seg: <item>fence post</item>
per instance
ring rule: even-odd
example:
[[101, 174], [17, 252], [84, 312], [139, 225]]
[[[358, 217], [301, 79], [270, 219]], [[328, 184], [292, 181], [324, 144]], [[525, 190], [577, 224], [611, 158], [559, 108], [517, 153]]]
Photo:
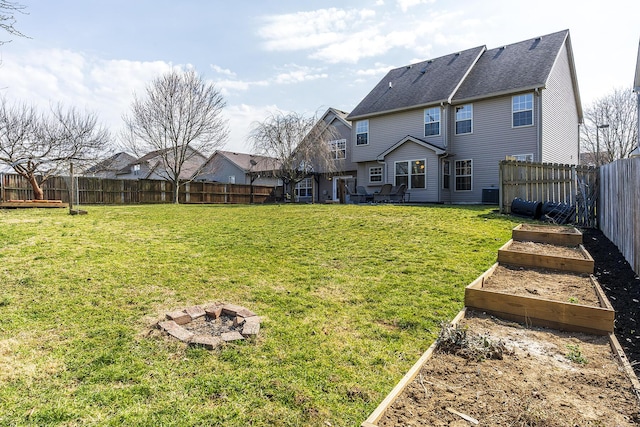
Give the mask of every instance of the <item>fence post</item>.
[[5, 201], [4, 179], [4, 173], [0, 173], [0, 201], [3, 202]]
[[504, 196], [503, 173], [503, 169], [505, 166], [504, 161], [501, 161], [499, 167], [499, 211], [501, 214], [504, 213], [504, 202], [503, 198]]

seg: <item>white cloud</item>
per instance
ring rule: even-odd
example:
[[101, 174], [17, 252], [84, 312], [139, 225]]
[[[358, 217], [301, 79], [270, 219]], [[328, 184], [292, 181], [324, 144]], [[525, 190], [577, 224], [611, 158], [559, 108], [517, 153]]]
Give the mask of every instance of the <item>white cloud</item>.
[[225, 69], [217, 65], [213, 64], [211, 66], [212, 70], [219, 74], [225, 75], [233, 77], [237, 76], [235, 75], [237, 74], [229, 69]]
[[435, 2], [435, 0], [397, 0], [397, 4], [402, 11], [405, 12], [410, 8], [421, 4], [431, 4]]
[[398, 66], [390, 66], [385, 64], [379, 63], [375, 63], [374, 68], [370, 68], [356, 71], [356, 76], [367, 76], [365, 77], [384, 75], [390, 70]]
[[254, 123], [263, 121], [270, 114], [281, 110], [274, 104], [270, 105], [258, 106], [243, 104], [227, 106], [222, 114], [228, 119], [230, 133], [228, 141], [224, 148], [225, 150], [249, 153], [252, 151], [252, 145], [249, 137], [251, 129]]

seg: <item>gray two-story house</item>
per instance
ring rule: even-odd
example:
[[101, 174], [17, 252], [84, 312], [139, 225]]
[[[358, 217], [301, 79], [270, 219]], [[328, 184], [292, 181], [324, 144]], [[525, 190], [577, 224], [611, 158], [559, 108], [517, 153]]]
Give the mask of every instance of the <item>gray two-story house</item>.
[[352, 124], [352, 161], [356, 163], [358, 185], [364, 185], [370, 191], [375, 191], [387, 182], [395, 185], [406, 184], [410, 202], [480, 203], [487, 194], [495, 194], [499, 186], [499, 162], [508, 158], [527, 161], [577, 164], [579, 151], [579, 128], [583, 117], [569, 32], [567, 30], [492, 49], [480, 46], [391, 70], [354, 109], [347, 118]]
[[332, 127], [335, 134], [332, 140], [328, 141], [330, 153], [334, 163], [333, 171], [319, 170], [314, 175], [304, 179], [296, 185], [295, 192], [296, 201], [322, 202], [335, 201], [345, 201], [345, 186], [355, 192], [356, 180], [356, 165], [352, 160], [353, 146], [351, 142], [352, 138], [352, 129], [351, 124], [346, 118], [349, 113], [333, 108], [328, 108], [315, 126]]

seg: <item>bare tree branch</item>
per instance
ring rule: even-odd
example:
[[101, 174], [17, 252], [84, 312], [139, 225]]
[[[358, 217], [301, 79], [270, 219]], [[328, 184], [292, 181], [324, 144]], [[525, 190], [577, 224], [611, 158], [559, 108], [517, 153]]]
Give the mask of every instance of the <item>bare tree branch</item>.
[[228, 136], [228, 125], [222, 114], [226, 103], [214, 84], [208, 83], [193, 70], [183, 71], [175, 69], [155, 79], [147, 86], [144, 99], [135, 95], [131, 108], [131, 115], [123, 118], [127, 127], [121, 137], [128, 149], [139, 157], [150, 152], [156, 152], [162, 160], [164, 178], [174, 183], [174, 202], [178, 203], [178, 192], [185, 164], [197, 157], [208, 156], [224, 144]]
[[[4, 30], [10, 34], [21, 37], [27, 37], [15, 28], [14, 25], [16, 22], [15, 13], [20, 13], [25, 14], [26, 6], [19, 4], [20, 3], [4, 0], [0, 0], [0, 28]], [[10, 41], [0, 41], [0, 45], [1, 45], [6, 43]]]
[[32, 106], [24, 104], [10, 104], [3, 98], [0, 102], [0, 162], [10, 166], [19, 174], [29, 180], [33, 188], [35, 199], [43, 199], [41, 185], [50, 177], [58, 174], [73, 162], [81, 166], [97, 160], [109, 143], [110, 137], [108, 131], [97, 125], [97, 116], [92, 113], [79, 113], [76, 108], [65, 109], [59, 104], [51, 109], [50, 114], [45, 115], [40, 113]]
[[637, 145], [638, 137], [637, 106], [635, 94], [630, 89], [624, 88], [613, 89], [610, 94], [595, 101], [585, 110], [585, 122], [581, 129], [581, 144], [583, 152], [592, 153], [593, 163], [598, 166], [623, 158], [627, 158], [631, 152]]
[[286, 114], [279, 112], [270, 114], [263, 122], [254, 122], [250, 135], [254, 151], [258, 154], [274, 158], [274, 164], [280, 165], [275, 175], [289, 187], [289, 191], [293, 192], [297, 183], [314, 174], [332, 174], [336, 169], [335, 159], [328, 142], [339, 138], [337, 130], [315, 116], [309, 117], [296, 113], [290, 113]]

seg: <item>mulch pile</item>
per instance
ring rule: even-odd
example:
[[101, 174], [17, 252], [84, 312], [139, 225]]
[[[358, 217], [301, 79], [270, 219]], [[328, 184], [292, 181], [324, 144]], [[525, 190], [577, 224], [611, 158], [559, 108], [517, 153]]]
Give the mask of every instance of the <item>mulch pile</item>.
[[640, 278], [634, 272], [629, 264], [624, 258], [616, 246], [599, 230], [587, 229], [583, 231], [583, 244], [595, 261], [595, 275], [616, 312], [615, 333], [637, 375], [640, 376]]

